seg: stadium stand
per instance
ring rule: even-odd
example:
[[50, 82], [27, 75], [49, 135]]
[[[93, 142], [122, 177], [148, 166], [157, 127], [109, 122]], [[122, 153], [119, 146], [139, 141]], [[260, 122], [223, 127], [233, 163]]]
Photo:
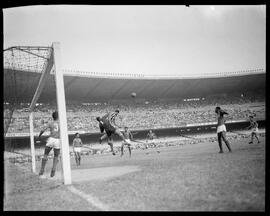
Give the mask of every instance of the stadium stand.
[[[102, 116], [107, 112], [112, 111], [117, 108], [121, 110], [118, 124], [122, 126], [129, 126], [131, 130], [138, 129], [143, 129], [166, 128], [184, 126], [187, 124], [214, 122], [216, 121], [216, 116], [213, 111], [215, 106], [219, 105], [229, 112], [228, 120], [247, 120], [247, 116], [255, 114], [257, 119], [265, 119], [265, 99], [264, 95], [254, 93], [247, 96], [217, 96], [202, 98], [196, 100], [188, 99], [169, 101], [165, 102], [156, 100], [150, 101], [131, 102], [129, 101], [118, 104], [114, 104], [109, 102], [103, 103], [90, 103], [72, 102], [67, 105], [68, 131], [74, 131], [97, 132], [99, 131], [98, 125], [95, 119], [98, 116]], [[16, 133], [29, 133], [29, 115], [26, 109], [28, 104], [21, 104], [15, 108], [8, 132], [9, 134]], [[56, 108], [56, 104], [41, 104], [36, 109], [35, 114], [34, 131], [39, 132], [44, 124], [51, 118], [51, 114]], [[7, 115], [5, 111], [3, 115]]]

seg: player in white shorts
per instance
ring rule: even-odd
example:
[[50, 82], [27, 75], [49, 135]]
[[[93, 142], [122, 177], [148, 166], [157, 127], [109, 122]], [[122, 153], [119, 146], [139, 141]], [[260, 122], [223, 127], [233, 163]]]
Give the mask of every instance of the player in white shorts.
[[260, 143], [259, 139], [257, 135], [258, 131], [258, 124], [253, 117], [254, 116], [249, 116], [250, 126], [246, 128], [248, 129], [251, 129], [251, 142], [250, 140], [249, 144], [253, 144], [253, 140], [255, 136], [258, 142], [259, 143]]
[[75, 159], [77, 167], [79, 164], [80, 166], [81, 156], [80, 154], [81, 150], [82, 145], [83, 147], [82, 139], [81, 141], [80, 136], [78, 132], [77, 134], [76, 132], [75, 137], [73, 141], [73, 151], [75, 155]]
[[122, 133], [125, 139], [125, 140], [122, 141], [121, 150], [121, 155], [119, 156], [123, 156], [124, 145], [128, 145], [127, 146], [129, 150], [129, 155], [131, 158], [131, 140], [133, 140], [133, 136], [131, 132], [130, 131], [127, 126], [125, 128], [124, 126], [124, 131]]
[[156, 146], [155, 141], [155, 140], [157, 137], [155, 133], [153, 132], [151, 131], [153, 130], [149, 130], [149, 134], [148, 132], [146, 142], [148, 143], [149, 141], [149, 144], [154, 146], [155, 147]]
[[215, 110], [215, 112], [218, 116], [217, 133], [219, 146], [220, 150], [219, 153], [223, 153], [222, 143], [222, 139], [224, 141], [230, 153], [231, 152], [232, 152], [230, 145], [230, 144], [226, 138], [226, 128], [225, 123], [224, 114], [228, 115], [228, 113], [222, 110], [221, 109], [220, 107], [216, 107]]
[[54, 151], [53, 165], [50, 176], [53, 177], [54, 177], [56, 169], [56, 165], [57, 165], [60, 152], [60, 131], [58, 117], [58, 112], [56, 111], [52, 113], [53, 121], [49, 122], [41, 131], [39, 135], [39, 139], [43, 133], [48, 129], [50, 130], [50, 134], [48, 139], [47, 139], [45, 148], [44, 155], [42, 159], [41, 168], [39, 174], [41, 176], [43, 176], [46, 163], [48, 159], [48, 155], [52, 148]]

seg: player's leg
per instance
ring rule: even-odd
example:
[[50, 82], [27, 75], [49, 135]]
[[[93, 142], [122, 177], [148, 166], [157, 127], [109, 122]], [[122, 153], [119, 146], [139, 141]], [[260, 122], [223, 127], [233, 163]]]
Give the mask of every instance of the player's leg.
[[51, 176], [52, 178], [55, 174], [56, 168], [58, 161], [58, 160], [60, 153], [60, 139], [56, 138], [52, 138], [52, 146], [54, 149], [54, 153], [53, 164], [51, 172]]
[[106, 139], [108, 136], [106, 133], [102, 135], [99, 139], [99, 142], [101, 145], [102, 141], [102, 140]]
[[254, 133], [255, 138], [257, 139], [258, 143], [260, 143], [259, 139], [257, 135], [257, 131], [256, 133]]
[[54, 148], [54, 153], [53, 164], [51, 172], [51, 177], [54, 177], [56, 169], [57, 164], [58, 164], [60, 152], [60, 148]]
[[119, 128], [116, 128], [114, 132], [114, 133], [120, 137], [125, 143], [127, 142], [120, 130]]
[[124, 153], [124, 146], [125, 144], [122, 140], [121, 149], [121, 155], [120, 156], [122, 157]]
[[131, 157], [131, 140], [129, 139], [127, 139], [127, 143], [126, 144], [128, 148], [129, 152], [129, 156]]
[[219, 153], [223, 153], [222, 142], [222, 137], [221, 139], [222, 135], [222, 132], [220, 132], [217, 134], [218, 138], [218, 142], [220, 150]]
[[77, 167], [78, 165], [78, 158], [77, 151], [74, 151], [75, 160]]
[[148, 149], [148, 147], [149, 143], [148, 145], [149, 141], [147, 139], [146, 142], [144, 145], [144, 149]]
[[232, 152], [229, 141], [227, 140], [226, 135], [226, 131], [222, 131], [221, 134], [221, 136], [227, 147], [230, 153], [231, 152]]
[[115, 153], [113, 147], [113, 140], [111, 136], [108, 136], [108, 145], [110, 146], [112, 154], [115, 155]]
[[79, 149], [78, 153], [77, 151], [78, 157], [78, 165], [80, 165], [81, 159], [81, 155], [80, 151], [82, 150]]
[[131, 158], [131, 148], [130, 144], [128, 144], [129, 155]]
[[50, 152], [52, 148], [53, 147], [47, 146], [45, 146], [44, 155], [42, 159], [40, 173], [39, 171], [39, 175], [43, 175], [44, 173], [45, 166], [48, 159], [48, 155]]
[[253, 130], [251, 133], [251, 142], [250, 140], [249, 144], [253, 144], [254, 134]]

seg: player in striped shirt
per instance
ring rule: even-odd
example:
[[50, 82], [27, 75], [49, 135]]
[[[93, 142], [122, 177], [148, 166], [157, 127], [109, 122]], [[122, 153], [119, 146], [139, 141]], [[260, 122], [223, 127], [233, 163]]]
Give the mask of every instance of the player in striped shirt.
[[106, 133], [101, 136], [103, 137], [100, 137], [99, 142], [101, 143], [103, 139], [108, 138], [108, 144], [110, 147], [113, 155], [115, 155], [115, 153], [113, 149], [113, 141], [112, 136], [113, 134], [118, 135], [125, 143], [126, 141], [126, 140], [120, 130], [120, 126], [118, 126], [115, 122], [115, 120], [118, 115], [120, 111], [118, 109], [111, 113], [108, 113], [102, 117], [101, 118], [99, 117], [96, 118], [99, 123], [99, 127], [102, 134], [104, 131], [104, 129]]

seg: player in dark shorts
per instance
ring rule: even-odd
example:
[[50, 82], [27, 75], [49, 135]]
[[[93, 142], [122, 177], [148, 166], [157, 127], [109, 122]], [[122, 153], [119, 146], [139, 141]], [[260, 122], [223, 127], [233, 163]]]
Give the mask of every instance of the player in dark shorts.
[[114, 112], [110, 113], [108, 113], [102, 117], [101, 118], [99, 117], [96, 118], [99, 123], [99, 127], [102, 134], [105, 130], [106, 133], [101, 136], [99, 140], [100, 144], [101, 143], [103, 139], [108, 138], [108, 144], [110, 147], [113, 155], [115, 155], [115, 153], [113, 149], [113, 141], [112, 136], [113, 134], [118, 135], [125, 143], [126, 141], [126, 140], [120, 130], [118, 125], [116, 125], [115, 120], [115, 119], [119, 113], [119, 110], [115, 110]]
[[223, 153], [222, 143], [222, 139], [224, 141], [230, 153], [231, 152], [232, 152], [230, 145], [230, 144], [226, 138], [226, 129], [224, 116], [225, 114], [228, 115], [228, 113], [224, 111], [219, 107], [216, 107], [215, 110], [215, 112], [218, 116], [217, 133], [219, 146], [220, 150], [219, 153]]
[[259, 139], [257, 135], [258, 131], [258, 124], [254, 118], [252, 117], [254, 116], [249, 116], [250, 126], [246, 128], [248, 129], [251, 129], [251, 142], [250, 140], [249, 144], [253, 144], [253, 140], [255, 136], [258, 142], [259, 143], [260, 143]]

